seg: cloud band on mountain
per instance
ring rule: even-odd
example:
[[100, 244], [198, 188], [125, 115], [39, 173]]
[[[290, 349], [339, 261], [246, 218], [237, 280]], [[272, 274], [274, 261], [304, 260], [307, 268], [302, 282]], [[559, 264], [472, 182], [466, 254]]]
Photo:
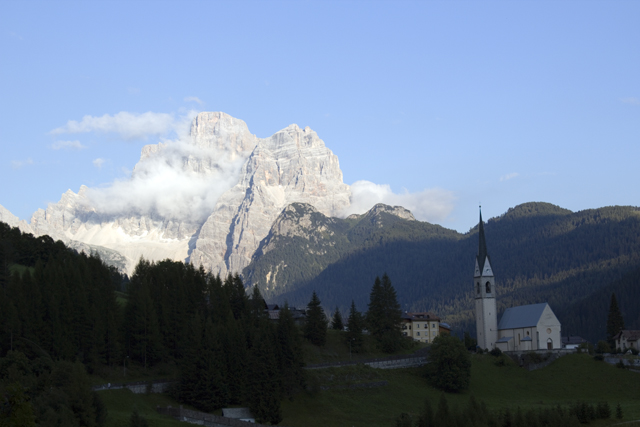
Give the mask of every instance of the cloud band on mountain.
[[[110, 215], [148, 215], [179, 221], [202, 222], [211, 214], [219, 197], [226, 191], [237, 183], [242, 165], [246, 159], [241, 157], [231, 160], [228, 153], [218, 153], [211, 149], [201, 150], [186, 139], [181, 139], [160, 144], [153, 154], [143, 158], [136, 166], [130, 178], [115, 181], [105, 188], [89, 188], [86, 194], [90, 205], [99, 212]], [[204, 174], [200, 167], [203, 164], [213, 165]]]

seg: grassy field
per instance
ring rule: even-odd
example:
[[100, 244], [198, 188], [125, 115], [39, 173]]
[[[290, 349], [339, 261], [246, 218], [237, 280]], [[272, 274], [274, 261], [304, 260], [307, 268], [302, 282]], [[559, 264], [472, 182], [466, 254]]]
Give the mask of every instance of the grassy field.
[[[137, 408], [139, 414], [147, 419], [150, 427], [171, 427], [186, 426], [187, 424], [159, 414], [156, 410], [156, 406], [178, 406], [180, 405], [167, 396], [159, 394], [135, 394], [126, 389], [124, 390], [112, 390], [99, 392], [100, 396], [107, 407], [108, 411], [108, 417], [105, 427], [119, 427], [129, 425], [129, 421], [134, 408]], [[185, 408], [191, 408], [185, 405]]]
[[[379, 351], [372, 336], [364, 335], [364, 351], [360, 353], [350, 352], [349, 347], [344, 341], [344, 334], [334, 330], [328, 330], [326, 346], [322, 347], [318, 347], [305, 340], [303, 344], [304, 357], [307, 364], [311, 364], [326, 363], [344, 361], [387, 357], [390, 355]], [[425, 345], [416, 342], [411, 342], [412, 347], [394, 354], [401, 354], [412, 353]]]
[[[514, 365], [497, 367], [492, 356], [473, 356], [471, 388], [465, 393], [447, 395], [451, 407], [466, 405], [471, 395], [485, 402], [490, 410], [542, 407], [569, 404], [579, 400], [596, 403], [605, 399], [613, 409], [620, 402], [626, 421], [640, 419], [640, 374], [616, 368], [601, 362], [597, 362], [587, 355], [576, 354], [560, 358], [549, 366], [537, 371], [529, 372]], [[342, 389], [319, 391], [314, 395], [307, 393], [296, 396], [293, 401], [283, 401], [283, 426], [393, 426], [395, 419], [403, 412], [418, 415], [427, 397], [436, 407], [441, 392], [430, 387], [425, 379], [421, 377], [419, 369], [377, 370], [360, 366], [311, 371], [312, 381], [322, 386], [388, 381], [388, 385], [379, 388], [346, 390]], [[595, 426], [616, 423], [613, 419], [609, 422], [591, 423]]]
[[[585, 354], [576, 354], [560, 358], [545, 368], [530, 372], [510, 363], [505, 366], [496, 366], [496, 358], [489, 355], [473, 355], [470, 390], [460, 394], [446, 394], [451, 408], [466, 406], [470, 396], [485, 402], [490, 410], [537, 408], [571, 404], [579, 400], [594, 404], [606, 400], [614, 412], [617, 404], [622, 405], [625, 421], [640, 420], [640, 374], [600, 362]], [[300, 393], [292, 400], [282, 401], [283, 426], [295, 427], [334, 426], [393, 426], [397, 417], [404, 412], [417, 416], [428, 397], [435, 409], [442, 392], [431, 387], [421, 375], [421, 369], [378, 370], [360, 364], [339, 368], [308, 370], [310, 391]], [[109, 427], [127, 423], [134, 406], [149, 420], [151, 426], [186, 425], [156, 414], [155, 406], [180, 405], [165, 395], [135, 395], [128, 391], [119, 390], [100, 392], [109, 410]], [[305, 343], [304, 351], [307, 363], [318, 363], [349, 360], [349, 351], [337, 334], [330, 330], [326, 346], [322, 349]], [[127, 380], [159, 378], [174, 372], [170, 365], [150, 371], [132, 367], [128, 372]], [[369, 353], [352, 355], [354, 359], [387, 356], [376, 351], [372, 342], [368, 341]], [[368, 388], [348, 388], [353, 385], [379, 383], [386, 380], [387, 385]], [[618, 420], [591, 423], [595, 427], [615, 424]], [[121, 368], [111, 373], [114, 381], [123, 374]], [[105, 381], [94, 377], [96, 382]], [[629, 427], [635, 424], [624, 424]]]

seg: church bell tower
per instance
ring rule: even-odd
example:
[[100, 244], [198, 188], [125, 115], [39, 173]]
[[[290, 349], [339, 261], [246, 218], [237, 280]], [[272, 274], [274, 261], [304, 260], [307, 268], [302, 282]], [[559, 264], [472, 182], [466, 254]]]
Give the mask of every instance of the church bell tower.
[[479, 233], [479, 247], [475, 265], [474, 282], [475, 310], [477, 337], [478, 346], [482, 349], [486, 349], [491, 350], [495, 348], [498, 337], [497, 316], [495, 294], [495, 280], [487, 250], [481, 211], [480, 210]]

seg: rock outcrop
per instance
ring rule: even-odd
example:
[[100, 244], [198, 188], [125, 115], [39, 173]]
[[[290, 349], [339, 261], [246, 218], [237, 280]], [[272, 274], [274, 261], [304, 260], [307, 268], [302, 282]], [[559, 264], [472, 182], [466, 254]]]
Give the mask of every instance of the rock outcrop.
[[17, 227], [24, 233], [31, 233], [33, 232], [29, 224], [25, 221], [20, 219], [14, 215], [8, 210], [1, 205], [0, 206], [0, 221], [5, 223], [12, 227]]
[[[265, 139], [261, 139], [250, 133], [246, 123], [221, 112], [199, 113], [191, 125], [189, 137], [176, 141], [145, 146], [129, 181], [135, 183], [165, 168], [183, 177], [187, 183], [192, 179], [197, 180], [204, 194], [197, 194], [202, 199], [218, 201], [190, 206], [189, 199], [170, 194], [160, 194], [170, 199], [175, 196], [176, 209], [161, 209], [153, 203], [125, 203], [131, 199], [116, 193], [107, 194], [82, 186], [77, 194], [70, 190], [63, 194], [59, 202], [37, 211], [32, 216], [30, 228], [37, 235], [47, 234], [72, 246], [100, 249], [110, 258], [125, 264], [125, 270], [131, 273], [141, 256], [150, 260], [187, 260], [216, 274], [239, 273], [250, 261], [261, 240], [267, 235], [273, 222], [286, 206], [294, 202], [307, 202], [326, 215], [335, 215], [350, 204], [350, 187], [343, 182], [338, 160], [313, 130], [292, 125]], [[112, 196], [119, 196], [119, 203], [112, 203]]]
[[212, 214], [202, 226], [190, 261], [196, 265], [203, 265], [214, 273], [239, 272], [249, 263], [261, 240], [266, 237], [273, 222], [286, 206], [295, 202], [309, 203], [325, 215], [333, 216], [350, 204], [350, 189], [342, 180], [342, 175], [337, 157], [327, 148], [322, 140], [309, 128], [301, 129], [296, 125], [291, 125], [268, 138], [260, 141], [243, 167], [240, 181], [220, 198]]

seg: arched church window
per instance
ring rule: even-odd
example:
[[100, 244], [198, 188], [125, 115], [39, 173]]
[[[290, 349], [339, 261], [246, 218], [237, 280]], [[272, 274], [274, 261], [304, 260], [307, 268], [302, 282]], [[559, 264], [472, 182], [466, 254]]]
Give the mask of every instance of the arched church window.
[[486, 282], [486, 293], [491, 293], [491, 286], [490, 282]]
[[479, 296], [480, 292], [480, 284], [478, 281], [477, 286], [477, 293]]

